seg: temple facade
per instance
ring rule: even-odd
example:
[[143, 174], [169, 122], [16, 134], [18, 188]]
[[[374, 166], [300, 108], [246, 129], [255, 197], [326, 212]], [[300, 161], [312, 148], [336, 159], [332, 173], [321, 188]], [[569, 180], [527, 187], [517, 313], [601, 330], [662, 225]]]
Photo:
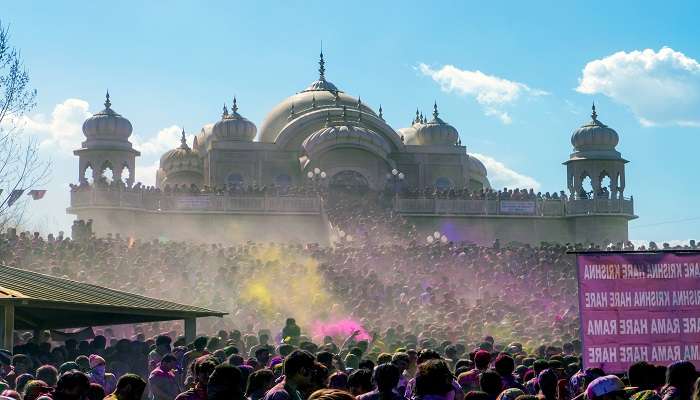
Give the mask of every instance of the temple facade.
[[[397, 194], [392, 206], [425, 232], [442, 231], [452, 239], [486, 242], [496, 238], [526, 242], [627, 240], [627, 222], [634, 217], [632, 199], [625, 198], [625, 161], [615, 148], [619, 140], [617, 132], [599, 121], [594, 107], [590, 121], [574, 131], [571, 139], [573, 151], [566, 163], [568, 196], [494, 197], [484, 164], [468, 154], [457, 129], [443, 119], [436, 104], [428, 117], [417, 110], [408, 127], [396, 129], [384, 122], [381, 105], [376, 111], [357, 98], [345, 93], [326, 78], [325, 61], [321, 53], [317, 79], [305, 89], [283, 100], [269, 112], [260, 129], [243, 115], [236, 98], [224, 107], [218, 120], [203, 126], [190, 145], [183, 130], [180, 146], [162, 155], [156, 178], [156, 189], [148, 189], [133, 180], [138, 152], [128, 140], [133, 128], [129, 120], [114, 111], [108, 93], [104, 109], [85, 121], [83, 128], [86, 139], [75, 153], [79, 159], [79, 183], [72, 192], [70, 212], [80, 219], [92, 219], [97, 234], [111, 232], [144, 237], [186, 238], [195, 233], [204, 240], [237, 241], [262, 237], [266, 240], [286, 240], [327, 242], [333, 234], [320, 197], [308, 192], [289, 195], [285, 188], [299, 187], [322, 181], [327, 188], [340, 187], [361, 191], [384, 191], [391, 185]], [[458, 189], [460, 193], [491, 193], [483, 196], [407, 196], [406, 188], [428, 188], [443, 192]], [[244, 195], [231, 188], [275, 188], [275, 196], [258, 190]], [[108, 171], [117, 185], [100, 185]], [[588, 194], [582, 184], [589, 179], [593, 190]], [[295, 239], [289, 232], [304, 232]], [[217, 188], [226, 188], [225, 196]]]

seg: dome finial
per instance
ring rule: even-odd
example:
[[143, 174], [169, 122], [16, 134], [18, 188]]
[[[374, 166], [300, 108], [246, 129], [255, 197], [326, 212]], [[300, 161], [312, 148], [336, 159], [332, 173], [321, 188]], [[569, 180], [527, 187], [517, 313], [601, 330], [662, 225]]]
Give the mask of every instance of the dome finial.
[[223, 106], [222, 117], [223, 118], [228, 116], [228, 110], [226, 104], [224, 102]]
[[418, 108], [416, 110], [416, 114], [415, 118], [413, 122], [414, 124], [419, 122], [420, 120], [420, 114]]
[[322, 40], [321, 42], [321, 48], [319, 64], [319, 80], [325, 80], [325, 64], [322, 47]]
[[381, 103], [378, 110], [379, 112], [379, 118], [383, 120], [383, 111]]
[[107, 88], [106, 95], [106, 99], [104, 103], [106, 109], [110, 109], [111, 105], [109, 92]]
[[238, 109], [236, 96], [234, 95], [232, 106], [232, 113], [237, 113]]
[[593, 100], [592, 107], [592, 111], [591, 116], [594, 121], [597, 121], [597, 114], [595, 104], [595, 103]]
[[438, 117], [439, 113], [438, 111], [438, 107], [436, 101], [434, 103], [433, 116], [436, 120]]
[[181, 143], [180, 148], [183, 149], [188, 149], [188, 145], [187, 144], [185, 131], [183, 126], [181, 134]]

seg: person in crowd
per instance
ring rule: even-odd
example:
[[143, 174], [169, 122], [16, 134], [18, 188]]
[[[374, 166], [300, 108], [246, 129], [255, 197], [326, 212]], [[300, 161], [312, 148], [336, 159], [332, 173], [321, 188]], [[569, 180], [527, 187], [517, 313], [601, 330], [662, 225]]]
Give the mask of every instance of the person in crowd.
[[249, 400], [259, 400], [263, 398], [267, 392], [269, 390], [274, 386], [275, 378], [273, 371], [269, 369], [261, 369], [249, 375], [245, 397]]
[[88, 376], [83, 372], [76, 370], [71, 370], [62, 374], [58, 380], [56, 387], [52, 396], [53, 400], [83, 400], [90, 388], [90, 382]]
[[357, 396], [357, 400], [405, 400], [403, 396], [397, 393], [396, 389], [402, 372], [399, 367], [392, 363], [387, 363], [376, 366], [372, 374], [372, 379], [375, 389], [367, 393]]
[[104, 389], [101, 385], [95, 383], [91, 383], [87, 393], [86, 395], [86, 399], [89, 400], [103, 400], [106, 396]]
[[625, 386], [621, 379], [614, 375], [608, 375], [594, 379], [589, 385], [586, 390], [586, 396], [588, 400], [622, 400], [626, 399]]
[[453, 384], [452, 386], [453, 376], [446, 362], [442, 360], [435, 359], [431, 359], [419, 364], [415, 379], [415, 399], [422, 400], [446, 400], [450, 399], [450, 394], [453, 393]]
[[208, 340], [207, 336], [199, 336], [192, 342], [193, 349], [186, 352], [183, 357], [182, 366], [184, 370], [188, 370], [192, 362], [196, 359], [204, 355], [209, 354], [206, 347]]
[[155, 348], [150, 352], [148, 356], [149, 368], [149, 372], [156, 368], [159, 364], [162, 357], [167, 354], [171, 353], [171, 346], [172, 340], [169, 336], [165, 335], [157, 335], [155, 342]]
[[22, 393], [22, 400], [36, 400], [42, 396], [48, 395], [52, 392], [52, 388], [48, 384], [43, 381], [39, 380], [30, 380], [25, 386]]
[[697, 372], [693, 364], [689, 361], [677, 361], [668, 366], [666, 377], [666, 384], [659, 392], [663, 400], [690, 400], [693, 393], [693, 386], [698, 376]]
[[102, 386], [106, 393], [112, 393], [116, 387], [117, 380], [113, 374], [106, 372], [106, 361], [100, 356], [96, 354], [91, 354], [88, 359], [89, 359], [90, 370], [88, 374], [91, 383], [96, 383]]
[[306, 350], [295, 350], [284, 359], [284, 378], [276, 385], [267, 392], [264, 398], [266, 400], [303, 400], [299, 390], [301, 386], [309, 385], [312, 379], [315, 362], [314, 356]]
[[124, 375], [118, 380], [115, 391], [107, 396], [104, 400], [141, 400], [142, 397], [147, 385], [146, 381], [137, 375], [128, 373]]
[[219, 363], [211, 356], [205, 355], [197, 359], [192, 363], [192, 367], [194, 374], [194, 385], [190, 388], [177, 396], [175, 400], [207, 400], [207, 386], [209, 377]]
[[58, 380], [58, 370], [52, 365], [43, 365], [36, 369], [36, 379], [42, 381], [48, 385], [49, 387], [54, 388]]
[[171, 354], [167, 354], [161, 358], [158, 368], [157, 366], [151, 373], [148, 380], [151, 400], [174, 400], [181, 391], [179, 383], [174, 372], [178, 362], [176, 357]]
[[221, 364], [216, 366], [207, 383], [207, 400], [244, 400], [245, 398], [242, 386], [242, 377], [241, 370], [237, 367], [226, 364]]
[[354, 396], [358, 396], [362, 395], [371, 391], [373, 387], [372, 384], [372, 372], [366, 369], [357, 369], [348, 375], [348, 388], [350, 393]]

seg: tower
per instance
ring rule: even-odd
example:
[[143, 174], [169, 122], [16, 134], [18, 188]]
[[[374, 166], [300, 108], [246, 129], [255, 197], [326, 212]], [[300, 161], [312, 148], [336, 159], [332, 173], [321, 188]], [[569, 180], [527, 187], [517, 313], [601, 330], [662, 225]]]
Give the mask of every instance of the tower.
[[[596, 111], [595, 104], [592, 105], [591, 120], [574, 131], [571, 140], [574, 150], [569, 159], [563, 164], [567, 166], [567, 185], [571, 195], [576, 198], [591, 198], [608, 197], [614, 199], [623, 197], [625, 186], [625, 165], [628, 161], [622, 158], [619, 152], [615, 148], [619, 141], [619, 137], [616, 131], [599, 121]], [[592, 194], [584, 189], [583, 183], [587, 178], [591, 180]], [[609, 185], [605, 187], [604, 183], [605, 177], [609, 178]]]
[[[141, 155], [138, 151], [132, 148], [132, 144], [128, 139], [132, 132], [132, 126], [129, 120], [120, 115], [111, 108], [109, 92], [107, 92], [103, 110], [84, 121], [82, 128], [86, 140], [82, 142], [81, 148], [73, 151], [79, 158], [79, 182], [83, 183], [90, 179], [96, 182], [102, 180], [110, 170], [114, 181], [121, 180], [129, 186], [134, 185], [135, 169], [135, 157]], [[92, 169], [92, 176], [86, 176], [86, 171]]]

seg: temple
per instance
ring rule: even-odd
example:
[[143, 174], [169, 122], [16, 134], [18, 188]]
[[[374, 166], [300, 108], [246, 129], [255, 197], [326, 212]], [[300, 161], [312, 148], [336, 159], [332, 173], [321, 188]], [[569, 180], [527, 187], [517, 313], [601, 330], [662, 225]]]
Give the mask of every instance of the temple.
[[[376, 111], [357, 98], [344, 92], [326, 78], [325, 61], [321, 53], [317, 79], [305, 89], [281, 101], [268, 114], [260, 128], [242, 115], [237, 98], [224, 107], [218, 120], [204, 125], [190, 144], [183, 129], [180, 145], [162, 155], [156, 178], [156, 187], [148, 188], [135, 181], [136, 158], [139, 154], [128, 140], [133, 130], [130, 121], [113, 110], [108, 92], [104, 109], [85, 121], [82, 128], [86, 139], [75, 153], [79, 159], [79, 185], [73, 185], [69, 212], [84, 220], [92, 219], [96, 234], [114, 233], [145, 238], [190, 239], [194, 236], [206, 241], [235, 242], [264, 237], [268, 240], [329, 243], [337, 234], [327, 216], [323, 193], [390, 193], [388, 207], [407, 218], [419, 231], [444, 233], [449, 240], [485, 243], [495, 240], [537, 243], [542, 241], [581, 242], [625, 241], [628, 237], [628, 221], [635, 218], [632, 199], [625, 197], [625, 160], [615, 148], [619, 140], [617, 132], [599, 121], [594, 105], [590, 121], [574, 131], [571, 140], [573, 151], [565, 163], [568, 192], [536, 193], [528, 188], [492, 190], [485, 165], [468, 153], [457, 129], [444, 120], [436, 103], [427, 117], [417, 109], [408, 127], [395, 129], [384, 121], [381, 105]], [[584, 181], [590, 181], [591, 190], [585, 190]]]

